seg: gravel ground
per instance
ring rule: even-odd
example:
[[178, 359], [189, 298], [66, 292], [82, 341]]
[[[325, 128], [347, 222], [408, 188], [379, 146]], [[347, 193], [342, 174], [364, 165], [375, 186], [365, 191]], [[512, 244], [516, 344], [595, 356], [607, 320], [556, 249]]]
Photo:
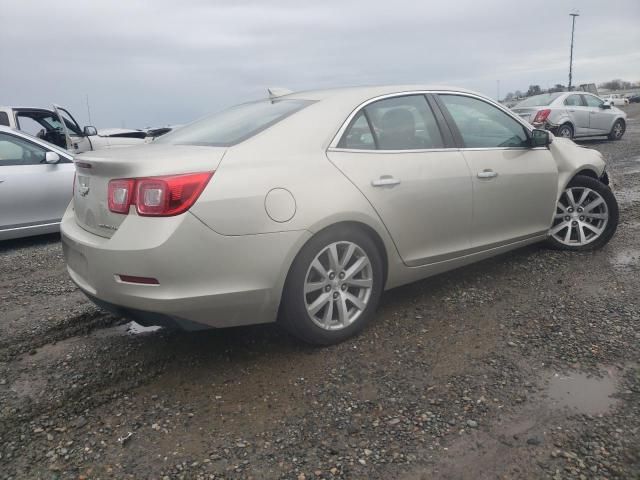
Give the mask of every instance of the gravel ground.
[[581, 141], [605, 154], [621, 209], [621, 223], [612, 243], [595, 253], [569, 254], [534, 246], [385, 293], [376, 321], [360, 337], [334, 347], [319, 349], [299, 344], [272, 325], [197, 333], [142, 330], [98, 310], [81, 295], [65, 274], [59, 238], [53, 235], [0, 244], [0, 478], [185, 478], [319, 479], [354, 478], [381, 479], [581, 478], [618, 479], [640, 478], [640, 274], [640, 105], [630, 105], [628, 129], [622, 141]]

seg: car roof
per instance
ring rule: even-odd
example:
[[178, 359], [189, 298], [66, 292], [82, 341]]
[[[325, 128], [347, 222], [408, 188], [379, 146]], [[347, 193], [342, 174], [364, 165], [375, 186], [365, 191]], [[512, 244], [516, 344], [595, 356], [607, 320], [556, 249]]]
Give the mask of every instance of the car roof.
[[485, 96], [476, 92], [458, 87], [437, 85], [407, 84], [405, 85], [383, 85], [361, 86], [334, 88], [294, 92], [277, 98], [303, 99], [312, 100], [323, 100], [340, 97], [342, 99], [356, 102], [361, 101], [365, 101], [371, 98], [384, 95], [416, 91], [447, 91], [468, 93]]

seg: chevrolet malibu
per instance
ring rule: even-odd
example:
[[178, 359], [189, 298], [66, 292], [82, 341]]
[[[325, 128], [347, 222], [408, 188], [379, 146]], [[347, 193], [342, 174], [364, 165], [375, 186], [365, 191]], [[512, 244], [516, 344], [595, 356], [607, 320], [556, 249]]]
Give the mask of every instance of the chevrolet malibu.
[[176, 130], [143, 147], [87, 153], [78, 157], [73, 199], [62, 221], [63, 245], [70, 277], [90, 299], [104, 308], [147, 325], [177, 326], [191, 330], [279, 321], [290, 332], [308, 342], [325, 345], [341, 341], [361, 331], [373, 316], [383, 291], [542, 240], [554, 248], [577, 251], [601, 248], [615, 234], [619, 211], [599, 153], [530, 126], [527, 122], [486, 97], [462, 89], [437, 87], [393, 86], [352, 88], [294, 93], [273, 89], [269, 99], [239, 105]]

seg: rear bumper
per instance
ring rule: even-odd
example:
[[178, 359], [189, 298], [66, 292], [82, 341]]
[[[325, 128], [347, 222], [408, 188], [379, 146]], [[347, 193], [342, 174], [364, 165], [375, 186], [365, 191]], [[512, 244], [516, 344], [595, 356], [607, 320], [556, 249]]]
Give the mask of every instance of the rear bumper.
[[[61, 222], [62, 241], [68, 272], [72, 279], [89, 298], [101, 307], [144, 324], [175, 326], [191, 330], [210, 327], [226, 327], [275, 321], [285, 278], [293, 258], [310, 234], [305, 231], [281, 232], [261, 235], [229, 236], [220, 235], [208, 228], [190, 213], [174, 217], [154, 218], [129, 215], [111, 238], [104, 238], [88, 232], [77, 226], [71, 205]], [[129, 275], [156, 278], [159, 285], [146, 285], [122, 282], [117, 275]]]

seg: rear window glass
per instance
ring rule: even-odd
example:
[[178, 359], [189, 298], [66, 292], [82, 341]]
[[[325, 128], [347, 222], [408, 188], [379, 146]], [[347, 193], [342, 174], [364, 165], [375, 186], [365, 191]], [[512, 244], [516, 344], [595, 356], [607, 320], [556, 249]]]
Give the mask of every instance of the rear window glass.
[[154, 143], [190, 145], [219, 146], [230, 146], [241, 142], [264, 130], [313, 102], [308, 100], [284, 99], [280, 100], [265, 100], [242, 104], [212, 115], [175, 130], [157, 139]]
[[550, 104], [554, 100], [560, 96], [563, 92], [558, 92], [554, 93], [550, 93], [533, 96], [528, 98], [517, 104], [514, 108], [521, 107], [545, 106]]

